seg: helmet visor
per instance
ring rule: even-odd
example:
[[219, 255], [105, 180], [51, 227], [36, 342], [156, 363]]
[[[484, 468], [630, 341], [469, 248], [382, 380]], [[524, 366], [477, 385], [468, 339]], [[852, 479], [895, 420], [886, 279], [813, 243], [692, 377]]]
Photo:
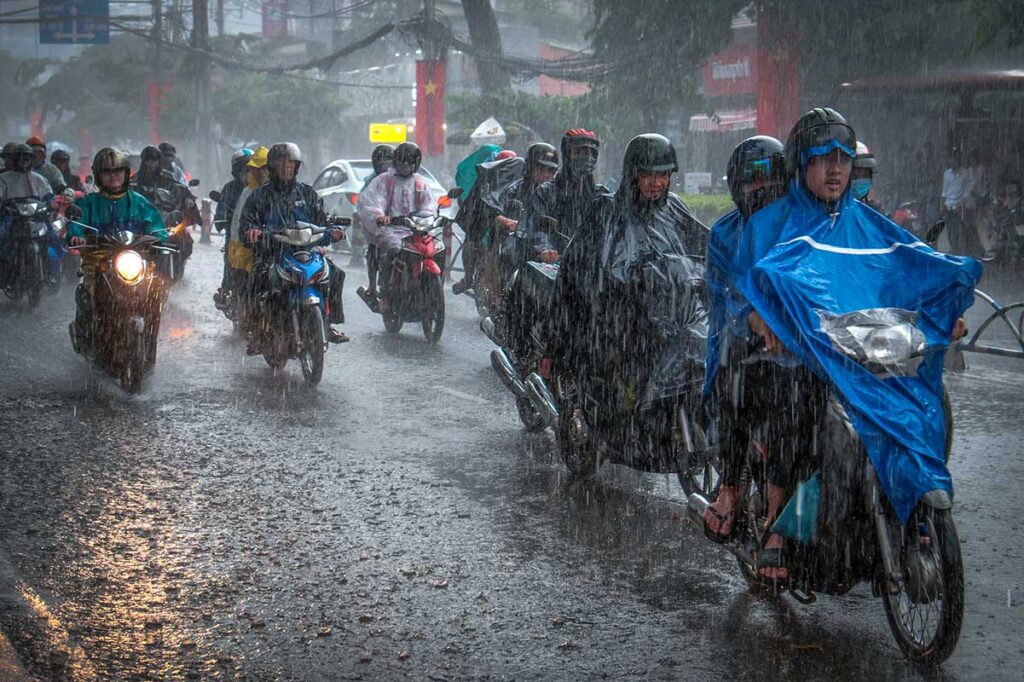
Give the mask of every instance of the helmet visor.
[[782, 178], [783, 174], [782, 168], [783, 164], [781, 159], [774, 159], [769, 157], [749, 160], [742, 164], [737, 174], [737, 180], [743, 184], [747, 184], [762, 180], [768, 180], [774, 178]]
[[814, 156], [824, 156], [830, 154], [833, 150], [838, 149], [851, 158], [856, 158], [856, 137], [853, 130], [848, 125], [836, 123], [814, 127], [804, 133], [802, 143], [803, 151], [801, 160], [804, 165]]

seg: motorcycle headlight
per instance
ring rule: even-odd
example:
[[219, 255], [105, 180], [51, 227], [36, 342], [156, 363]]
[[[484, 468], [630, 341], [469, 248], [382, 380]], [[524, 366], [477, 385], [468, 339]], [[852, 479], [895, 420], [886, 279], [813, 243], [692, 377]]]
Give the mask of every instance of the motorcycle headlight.
[[182, 222], [170, 229], [170, 233], [175, 236], [179, 235], [183, 232], [185, 228], [185, 224]]
[[130, 250], [120, 252], [115, 258], [114, 263], [114, 269], [121, 280], [130, 285], [137, 283], [141, 278], [144, 272], [145, 266], [144, 260], [137, 252]]
[[35, 215], [39, 209], [39, 202], [25, 202], [23, 203], [18, 203], [17, 208], [20, 215], [24, 217], [31, 217]]
[[916, 314], [911, 311], [893, 308], [864, 309], [840, 315], [818, 311], [822, 329], [840, 352], [877, 373], [903, 376], [912, 375], [916, 370], [927, 348], [927, 343], [924, 334], [916, 325]]

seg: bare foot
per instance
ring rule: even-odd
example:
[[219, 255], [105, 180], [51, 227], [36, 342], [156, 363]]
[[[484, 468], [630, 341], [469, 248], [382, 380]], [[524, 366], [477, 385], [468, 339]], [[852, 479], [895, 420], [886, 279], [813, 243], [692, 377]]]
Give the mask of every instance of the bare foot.
[[734, 520], [734, 510], [740, 493], [739, 486], [722, 486], [715, 500], [704, 512], [704, 519], [705, 527], [711, 532], [722, 537], [728, 537], [732, 531]]

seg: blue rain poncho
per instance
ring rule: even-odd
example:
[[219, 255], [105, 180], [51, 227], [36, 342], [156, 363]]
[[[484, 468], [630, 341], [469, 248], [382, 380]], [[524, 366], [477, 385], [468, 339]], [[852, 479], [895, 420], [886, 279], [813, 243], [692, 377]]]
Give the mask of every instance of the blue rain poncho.
[[[791, 354], [835, 387], [873, 463], [882, 488], [902, 522], [906, 520], [922, 495], [937, 488], [952, 494], [952, 481], [944, 460], [945, 422], [942, 409], [942, 375], [944, 355], [957, 319], [973, 304], [973, 288], [982, 274], [978, 261], [937, 252], [878, 212], [853, 199], [848, 190], [831, 211], [793, 179], [788, 196], [755, 213], [745, 224], [728, 267], [737, 294], [754, 307]], [[870, 328], [872, 320], [852, 318], [859, 313], [869, 318], [882, 316], [908, 323], [906, 328], [919, 356], [914, 362], [881, 370], [878, 364], [855, 360], [857, 343], [845, 329], [854, 329], [853, 337]]]

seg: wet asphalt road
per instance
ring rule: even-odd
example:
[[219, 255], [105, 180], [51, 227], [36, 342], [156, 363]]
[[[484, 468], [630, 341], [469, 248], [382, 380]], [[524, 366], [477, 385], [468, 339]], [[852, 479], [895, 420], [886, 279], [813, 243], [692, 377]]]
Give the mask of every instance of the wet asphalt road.
[[[66, 330], [73, 308], [70, 286], [27, 315], [0, 302], [0, 623], [29, 670], [44, 679], [572, 679], [911, 680], [925, 677], [905, 664], [888, 631], [882, 603], [863, 585], [844, 598], [823, 597], [813, 607], [749, 595], [732, 559], [681, 518], [682, 498], [674, 479], [608, 466], [593, 486], [567, 483], [549, 435], [529, 436], [520, 428], [510, 398], [493, 375], [470, 301], [448, 294], [448, 325], [438, 347], [428, 347], [416, 325], [392, 337], [352, 293], [366, 275], [350, 271], [346, 299], [351, 343], [331, 349], [320, 388], [307, 391], [295, 362], [275, 377], [261, 358], [244, 358], [244, 344], [211, 304], [221, 268], [217, 246], [198, 244], [184, 281], [172, 294], [165, 316], [158, 363], [141, 396], [130, 398], [71, 352]], [[958, 649], [934, 680], [1024, 679], [1024, 430], [1021, 361], [971, 356], [969, 371], [949, 380], [958, 425], [952, 465], [967, 581], [966, 619]], [[1024, 287], [997, 282], [992, 288], [1005, 299], [1024, 299]]]

